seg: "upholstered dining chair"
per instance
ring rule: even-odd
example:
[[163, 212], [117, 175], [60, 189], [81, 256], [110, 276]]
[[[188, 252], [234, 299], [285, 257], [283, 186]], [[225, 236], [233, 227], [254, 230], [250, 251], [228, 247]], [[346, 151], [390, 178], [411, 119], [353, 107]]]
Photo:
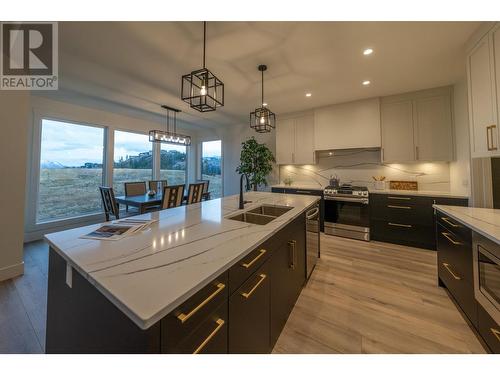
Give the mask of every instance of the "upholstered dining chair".
[[111, 216], [114, 216], [114, 219], [119, 219], [119, 208], [117, 202], [116, 202], [113, 188], [111, 187], [100, 186], [99, 188], [101, 196], [104, 211], [105, 215], [106, 221], [109, 221]]
[[166, 180], [153, 180], [148, 182], [148, 186], [149, 190], [153, 190], [157, 192], [163, 191], [163, 190], [167, 185], [168, 187], [168, 181]]
[[201, 202], [203, 195], [203, 191], [204, 183], [192, 183], [194, 184], [189, 184], [187, 202], [187, 204], [191, 204]]
[[206, 200], [210, 200], [211, 199], [210, 197], [209, 186], [210, 180], [198, 180], [197, 183], [201, 183], [205, 184], [203, 186], [202, 199]]
[[163, 189], [162, 201], [161, 204], [160, 209], [166, 209], [181, 206], [184, 198], [184, 193], [185, 185], [173, 185], [171, 186], [165, 186]]

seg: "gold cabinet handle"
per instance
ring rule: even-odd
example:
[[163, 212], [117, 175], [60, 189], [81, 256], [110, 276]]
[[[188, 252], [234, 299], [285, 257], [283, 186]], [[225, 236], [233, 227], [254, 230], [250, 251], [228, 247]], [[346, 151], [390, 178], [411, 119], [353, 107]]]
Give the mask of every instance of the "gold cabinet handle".
[[454, 273], [451, 269], [450, 265], [447, 263], [442, 263], [443, 265], [446, 269], [452, 276], [455, 280], [461, 280], [461, 278]]
[[217, 326], [207, 337], [196, 349], [193, 353], [194, 354], [198, 354], [210, 341], [217, 333], [222, 327], [225, 323], [225, 321], [219, 318], [216, 322]]
[[442, 235], [451, 243], [455, 245], [460, 245], [461, 243], [462, 242], [455, 241], [451, 238], [449, 233], [445, 232], [441, 232]]
[[180, 323], [184, 323], [198, 311], [209, 302], [214, 298], [225, 288], [225, 284], [221, 283], [217, 283], [217, 289], [203, 301], [197, 306], [187, 314], [183, 313], [181, 313], [176, 317], [182, 322]]
[[500, 331], [494, 328], [490, 328], [490, 329], [493, 334], [497, 339], [498, 340], [500, 341]]
[[260, 278], [258, 282], [252, 287], [250, 291], [246, 292], [242, 292], [241, 294], [244, 298], [248, 299], [254, 292], [259, 286], [266, 278], [267, 276], [264, 274], [260, 274], [259, 276]]
[[403, 197], [391, 196], [386, 197], [389, 199], [402, 200], [411, 200], [411, 198], [409, 197]]
[[486, 128], [487, 144], [487, 150], [489, 151], [491, 150], [490, 145], [490, 126], [487, 126]]
[[392, 226], [401, 227], [408, 228], [412, 228], [412, 225], [406, 224], [402, 224], [389, 222], [388, 225]]
[[267, 251], [265, 249], [261, 249], [260, 248], [259, 253], [253, 260], [248, 263], [242, 263], [241, 266], [247, 269], [249, 268], [263, 256]]
[[496, 125], [492, 125], [490, 126], [491, 142], [491, 149], [492, 151], [496, 151], [497, 150], [497, 146], [495, 146], [493, 133], [493, 129], [496, 129]]
[[451, 220], [446, 217], [442, 217], [441, 219], [446, 223], [453, 227], [460, 227], [460, 225], [458, 225], [450, 221]]
[[415, 146], [415, 152], [416, 160], [419, 160], [419, 147], [417, 146]]
[[408, 206], [391, 205], [390, 205], [387, 205], [388, 208], [403, 209], [412, 209], [412, 207]]
[[289, 253], [289, 268], [293, 270], [295, 269], [296, 251], [296, 240], [291, 240], [289, 241], [288, 242], [289, 248], [291, 251], [291, 257]]

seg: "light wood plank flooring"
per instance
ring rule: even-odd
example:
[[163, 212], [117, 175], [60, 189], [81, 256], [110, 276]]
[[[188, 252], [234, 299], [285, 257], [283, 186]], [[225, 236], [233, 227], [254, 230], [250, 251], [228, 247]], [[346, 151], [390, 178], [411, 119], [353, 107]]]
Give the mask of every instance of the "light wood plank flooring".
[[[274, 353], [484, 353], [483, 349], [443, 289], [437, 287], [435, 252], [376, 242], [369, 243], [321, 235], [322, 256], [309, 282], [302, 292], [285, 328], [274, 349]], [[25, 245], [25, 276], [0, 283], [0, 353], [44, 353], [45, 331], [48, 255], [48, 248], [42, 241]]]
[[436, 252], [377, 242], [364, 242], [321, 235], [321, 258], [307, 285], [302, 292], [274, 349], [274, 353], [484, 353], [482, 346], [444, 290], [437, 286]]

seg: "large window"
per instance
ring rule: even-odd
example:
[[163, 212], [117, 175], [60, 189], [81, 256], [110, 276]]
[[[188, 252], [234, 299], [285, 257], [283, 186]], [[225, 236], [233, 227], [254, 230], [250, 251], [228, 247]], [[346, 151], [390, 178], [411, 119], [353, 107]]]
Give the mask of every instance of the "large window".
[[160, 155], [160, 180], [168, 180], [168, 185], [175, 185], [186, 184], [187, 153], [186, 152], [187, 147], [177, 145], [161, 144]]
[[114, 158], [113, 185], [116, 196], [120, 195], [124, 195], [124, 182], [148, 181], [152, 179], [153, 155], [152, 148], [152, 144], [149, 140], [148, 135], [122, 131], [115, 131], [114, 136]]
[[222, 196], [222, 175], [221, 164], [222, 158], [221, 141], [217, 140], [213, 141], [202, 142], [201, 175], [202, 179], [209, 180], [209, 189], [213, 198], [217, 198]]
[[98, 186], [102, 185], [103, 177], [103, 159], [104, 129], [99, 127], [87, 126], [65, 122], [43, 119], [42, 124], [40, 152], [40, 173], [38, 193], [37, 222], [44, 222], [69, 218], [94, 213], [101, 210], [101, 204]]

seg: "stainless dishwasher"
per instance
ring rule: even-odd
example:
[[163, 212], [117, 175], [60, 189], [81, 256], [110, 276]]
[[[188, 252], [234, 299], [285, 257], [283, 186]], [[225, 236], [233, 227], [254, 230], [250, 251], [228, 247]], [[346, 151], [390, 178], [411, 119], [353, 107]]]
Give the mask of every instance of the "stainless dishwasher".
[[306, 212], [306, 274], [307, 278], [309, 278], [313, 270], [320, 255], [320, 217], [319, 202]]

